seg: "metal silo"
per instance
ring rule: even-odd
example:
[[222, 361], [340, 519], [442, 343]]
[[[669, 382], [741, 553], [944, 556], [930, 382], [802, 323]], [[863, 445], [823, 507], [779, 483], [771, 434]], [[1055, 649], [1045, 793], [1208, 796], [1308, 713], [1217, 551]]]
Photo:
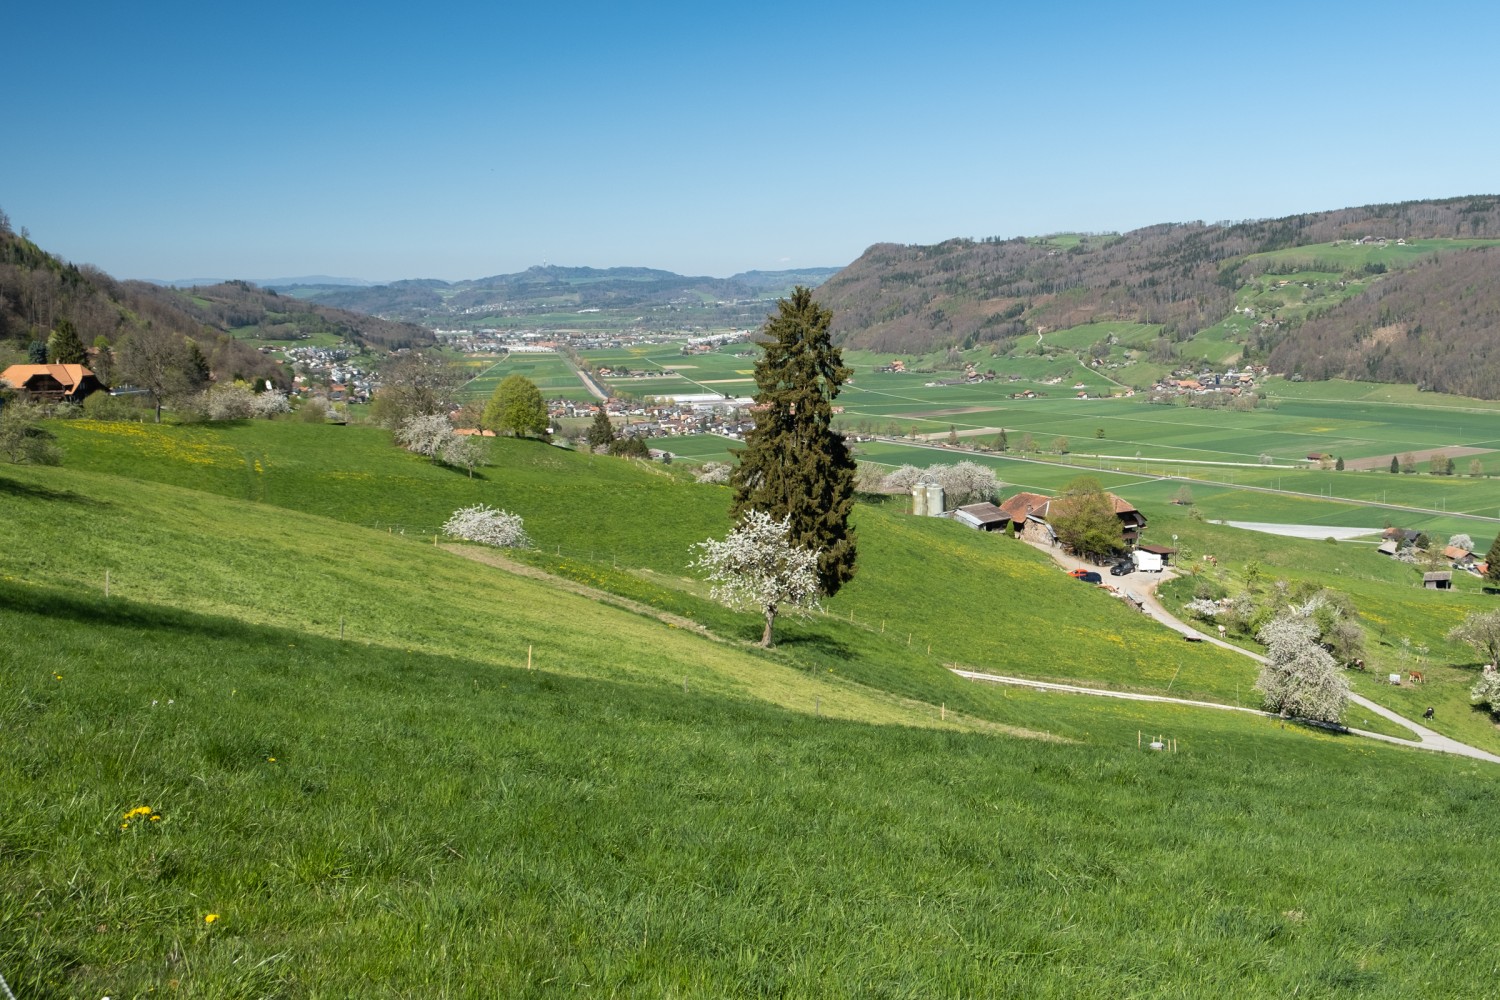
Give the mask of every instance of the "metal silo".
[[912, 496], [912, 515], [917, 516], [927, 516], [927, 484], [918, 480], [911, 488]]
[[944, 487], [936, 483], [928, 483], [926, 487], [926, 512], [927, 516], [940, 517], [946, 512]]

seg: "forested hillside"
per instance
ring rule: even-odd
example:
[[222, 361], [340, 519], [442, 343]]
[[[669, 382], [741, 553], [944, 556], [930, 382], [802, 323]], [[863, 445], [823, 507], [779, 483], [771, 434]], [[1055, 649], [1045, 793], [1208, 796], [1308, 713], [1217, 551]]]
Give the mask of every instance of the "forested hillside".
[[[818, 298], [835, 312], [834, 333], [845, 345], [891, 352], [919, 352], [947, 346], [968, 347], [990, 344], [1003, 354], [1019, 336], [1107, 320], [1159, 325], [1163, 337], [1180, 344], [1232, 313], [1238, 290], [1261, 275], [1294, 271], [1291, 261], [1252, 255], [1342, 241], [1444, 239], [1500, 239], [1500, 197], [1480, 196], [1435, 201], [1377, 205], [1234, 224], [1163, 224], [1125, 233], [998, 241], [957, 239], [931, 246], [878, 244], [820, 288]], [[1264, 358], [1279, 346], [1291, 353], [1300, 335], [1293, 321], [1260, 325], [1247, 337], [1246, 353]], [[1427, 337], [1447, 338], [1456, 314], [1419, 320]], [[1419, 287], [1457, 260], [1445, 255], [1409, 278], [1406, 284]], [[1389, 381], [1404, 377], [1378, 362], [1360, 376]], [[1326, 330], [1340, 324], [1336, 308], [1322, 318]], [[1362, 275], [1384, 273], [1385, 265], [1371, 265]]]
[[137, 281], [119, 281], [94, 266], [71, 264], [43, 250], [23, 232], [14, 231], [4, 213], [0, 217], [0, 360], [25, 360], [34, 344], [45, 343], [60, 324], [70, 323], [85, 347], [116, 346], [133, 331], [148, 329], [184, 334], [197, 342], [216, 377], [285, 381], [282, 365], [244, 341], [248, 339], [294, 341], [318, 334], [332, 334], [352, 343], [392, 348], [432, 342], [432, 334], [418, 326], [387, 321], [299, 301], [239, 281], [204, 288], [174, 289]]
[[1420, 387], [1487, 399], [1500, 394], [1500, 248], [1476, 249], [1432, 259], [1373, 284], [1340, 307], [1307, 320], [1269, 354], [1272, 368], [1314, 379], [1342, 378], [1413, 383]]

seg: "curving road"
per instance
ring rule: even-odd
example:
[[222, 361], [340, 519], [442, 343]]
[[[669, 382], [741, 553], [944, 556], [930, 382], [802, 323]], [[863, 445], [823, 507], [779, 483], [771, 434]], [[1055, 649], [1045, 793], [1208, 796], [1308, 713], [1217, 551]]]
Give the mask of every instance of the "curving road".
[[[1468, 745], [1423, 726], [1365, 697], [1351, 692], [1349, 700], [1365, 709], [1411, 730], [1418, 738], [1414, 741], [1352, 728], [1348, 732], [1359, 736], [1400, 746], [1450, 754], [1500, 764], [1500, 756]], [[1159, 574], [1134, 573], [1121, 579], [1122, 587], [1141, 599], [1143, 611], [1158, 622], [1186, 636], [1191, 636], [1263, 663], [1264, 657], [1194, 628], [1175, 617], [1162, 605], [1155, 592], [1160, 583], [1174, 575], [1170, 568]], [[1151, 701], [1268, 715], [1260, 710], [1209, 702], [1138, 693], [1041, 682], [1002, 675], [975, 672], [954, 669], [953, 673], [973, 680], [1074, 693], [1142, 701]], [[1094, 570], [1100, 569], [1052, 546], [1028, 542], [1068, 570], [1080, 568]]]

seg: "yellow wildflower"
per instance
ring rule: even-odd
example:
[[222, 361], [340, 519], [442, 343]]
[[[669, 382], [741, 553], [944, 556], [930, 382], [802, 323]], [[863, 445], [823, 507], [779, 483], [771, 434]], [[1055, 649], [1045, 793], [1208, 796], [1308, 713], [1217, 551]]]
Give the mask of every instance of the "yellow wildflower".
[[205, 915], [204, 920], [205, 924], [211, 924], [219, 919], [219, 915], [215, 913], [210, 913]]

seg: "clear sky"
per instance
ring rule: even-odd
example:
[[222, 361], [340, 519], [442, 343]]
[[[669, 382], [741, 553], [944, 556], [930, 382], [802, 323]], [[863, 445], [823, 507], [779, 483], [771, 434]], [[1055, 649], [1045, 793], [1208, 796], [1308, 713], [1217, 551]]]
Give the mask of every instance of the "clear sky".
[[481, 277], [541, 264], [654, 266], [694, 275], [849, 263], [872, 243], [1132, 228], [1157, 222], [1265, 217], [1369, 203], [1500, 191], [1500, 150], [1493, 41], [1500, 33], [1500, 5], [1485, 3], [966, 3], [461, 3], [97, 3], [15, 3], [2, 20], [7, 81], [0, 125], [0, 207], [46, 249], [123, 277]]

